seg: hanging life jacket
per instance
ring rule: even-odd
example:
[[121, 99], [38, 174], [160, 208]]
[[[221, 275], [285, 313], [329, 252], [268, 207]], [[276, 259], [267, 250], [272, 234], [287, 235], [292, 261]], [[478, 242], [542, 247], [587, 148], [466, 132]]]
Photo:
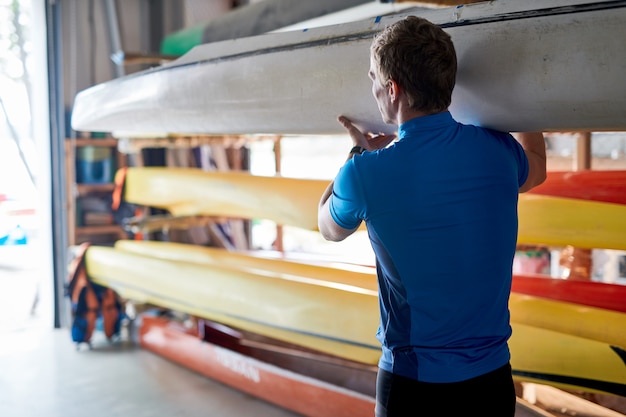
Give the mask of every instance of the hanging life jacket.
[[109, 341], [120, 334], [121, 321], [123, 317], [122, 304], [117, 294], [111, 289], [95, 283], [91, 281], [87, 273], [85, 257], [90, 243], [83, 243], [79, 247], [77, 255], [70, 264], [69, 271], [69, 280], [66, 290], [66, 296], [70, 297], [72, 318], [71, 335], [72, 339], [77, 345], [78, 350], [81, 343], [86, 343], [92, 349], [91, 338], [96, 327], [101, 327]]

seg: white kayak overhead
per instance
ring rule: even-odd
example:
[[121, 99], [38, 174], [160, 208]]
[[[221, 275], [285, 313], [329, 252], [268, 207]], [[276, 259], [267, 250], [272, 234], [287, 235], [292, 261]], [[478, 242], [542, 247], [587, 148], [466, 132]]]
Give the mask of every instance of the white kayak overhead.
[[450, 111], [458, 121], [509, 131], [626, 131], [626, 1], [540, 0], [501, 0], [470, 5], [429, 10], [410, 9], [402, 13], [368, 19], [356, 22], [262, 35], [199, 45], [176, 61], [88, 88], [76, 95], [71, 126], [78, 131], [122, 132], [127, 137], [153, 132], [176, 134], [330, 134], [345, 133], [335, 118], [341, 114], [348, 116], [361, 128], [373, 132], [393, 132], [397, 127], [384, 124], [371, 93], [371, 82], [367, 75], [369, 67], [369, 46], [374, 35], [385, 26], [407, 15], [417, 14], [443, 27], [452, 37], [457, 51], [459, 70]]

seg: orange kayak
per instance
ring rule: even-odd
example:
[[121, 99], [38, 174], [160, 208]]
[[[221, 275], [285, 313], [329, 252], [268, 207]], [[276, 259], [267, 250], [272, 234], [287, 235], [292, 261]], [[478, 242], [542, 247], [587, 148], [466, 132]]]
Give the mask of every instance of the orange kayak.
[[528, 193], [552, 196], [619, 204], [626, 204], [626, 170], [611, 171], [605, 170], [585, 170], [587, 171], [565, 172], [549, 172], [546, 181], [542, 184], [529, 191]]
[[547, 276], [515, 275], [513, 279], [512, 287], [512, 291], [516, 293], [534, 296], [559, 301], [568, 302], [590, 307], [594, 307], [626, 313], [626, 286], [622, 285], [599, 282], [587, 281], [578, 281], [552, 278]]

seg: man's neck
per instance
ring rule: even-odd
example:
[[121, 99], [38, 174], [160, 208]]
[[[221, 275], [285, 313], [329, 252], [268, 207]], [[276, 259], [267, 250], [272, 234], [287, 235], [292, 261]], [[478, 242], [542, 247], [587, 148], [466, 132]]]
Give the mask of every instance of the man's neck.
[[407, 107], [406, 109], [402, 108], [399, 110], [397, 118], [398, 126], [406, 122], [415, 118], [422, 117], [429, 115], [431, 114], [429, 113], [428, 113], [411, 109]]

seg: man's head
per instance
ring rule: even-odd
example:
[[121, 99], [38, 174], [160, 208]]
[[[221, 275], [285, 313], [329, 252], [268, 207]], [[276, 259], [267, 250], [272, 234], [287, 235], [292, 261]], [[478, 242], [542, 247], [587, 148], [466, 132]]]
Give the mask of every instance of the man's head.
[[411, 109], [429, 114], [437, 113], [446, 110], [450, 104], [452, 92], [455, 84], [457, 65], [455, 49], [449, 35], [439, 27], [422, 18], [410, 16], [388, 26], [376, 36], [371, 46], [371, 54], [372, 68], [375, 72], [376, 82], [385, 87], [391, 79], [396, 82], [406, 96]]

